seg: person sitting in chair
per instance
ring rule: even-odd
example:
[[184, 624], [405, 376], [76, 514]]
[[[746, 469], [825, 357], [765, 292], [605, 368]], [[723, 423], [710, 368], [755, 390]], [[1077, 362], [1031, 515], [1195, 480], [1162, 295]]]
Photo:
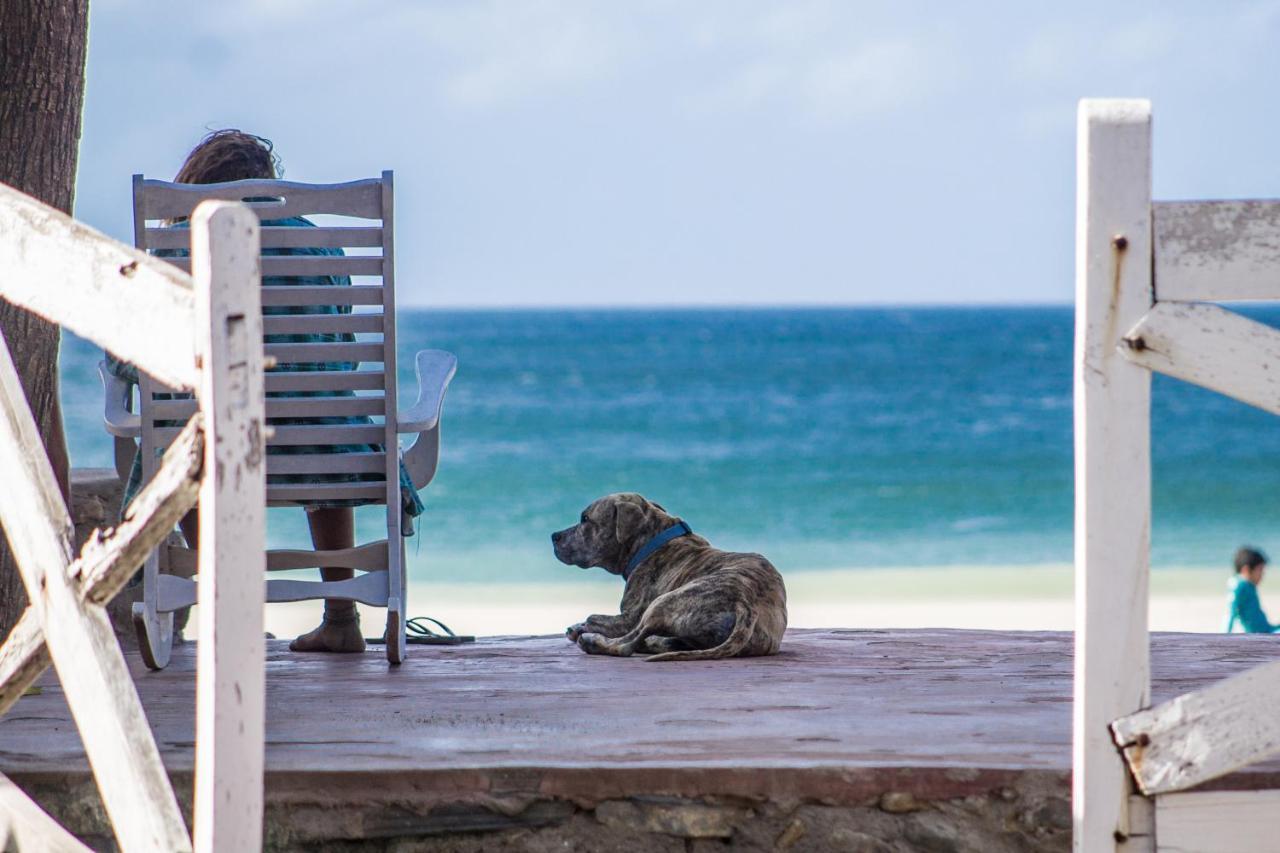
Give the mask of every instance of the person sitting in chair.
[[1230, 609], [1227, 630], [1228, 634], [1237, 629], [1247, 633], [1272, 633], [1280, 631], [1280, 624], [1270, 623], [1260, 604], [1257, 587], [1262, 581], [1267, 564], [1267, 558], [1261, 551], [1248, 547], [1242, 547], [1237, 550], [1234, 560], [1235, 574], [1229, 583]]
[[[249, 179], [277, 179], [281, 165], [270, 140], [230, 128], [210, 132], [190, 152], [174, 180], [180, 183], [207, 184]], [[294, 651], [361, 652], [365, 646], [354, 601], [326, 599], [322, 621], [317, 628], [294, 639], [289, 647]], [[304, 503], [314, 546], [317, 550], [347, 549], [354, 546], [354, 508], [361, 500]], [[278, 276], [262, 278], [262, 286], [351, 286], [349, 276]], [[348, 333], [266, 335], [265, 343], [317, 343], [354, 342], [354, 336]], [[272, 446], [267, 453], [319, 453], [381, 451], [380, 447], [366, 445]], [[411, 518], [421, 514], [424, 507], [403, 465], [400, 474], [403, 511]], [[337, 424], [369, 423], [368, 418], [352, 417], [270, 418], [270, 425]], [[325, 314], [350, 313], [351, 306], [314, 306], [264, 307], [264, 314]], [[329, 482], [346, 477], [356, 481], [361, 475], [272, 475], [269, 483]], [[341, 248], [286, 248], [264, 250], [265, 255], [343, 255]], [[356, 370], [356, 363], [297, 363], [288, 365], [290, 371]], [[198, 548], [198, 518], [194, 509], [179, 523], [189, 548]], [[128, 382], [138, 383], [137, 368], [106, 354], [111, 372]], [[122, 503], [125, 507], [141, 487], [141, 457], [135, 458]], [[355, 576], [350, 568], [320, 568], [323, 581], [345, 580]], [[311, 227], [313, 223], [302, 217], [264, 221], [263, 226]], [[161, 250], [157, 256], [186, 256], [186, 250]], [[277, 392], [267, 396], [309, 396], [308, 392]], [[173, 227], [187, 227], [185, 221], [173, 223]], [[406, 536], [412, 532], [412, 524], [405, 524]]]

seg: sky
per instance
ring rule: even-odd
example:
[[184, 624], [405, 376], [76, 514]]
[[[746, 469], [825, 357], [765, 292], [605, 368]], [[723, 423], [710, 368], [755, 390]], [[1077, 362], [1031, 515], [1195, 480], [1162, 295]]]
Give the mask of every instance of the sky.
[[274, 139], [289, 179], [325, 183], [396, 172], [397, 300], [419, 307], [1068, 303], [1072, 297], [1076, 103], [1082, 97], [1146, 97], [1154, 101], [1156, 198], [1280, 197], [1280, 113], [1274, 100], [1280, 73], [1280, 2], [836, 2], [832, 0], [520, 0], [463, 2], [318, 0], [222, 0], [218, 2], [93, 0], [76, 216], [121, 240], [131, 240], [130, 175], [172, 179], [188, 149], [210, 128], [237, 127]]

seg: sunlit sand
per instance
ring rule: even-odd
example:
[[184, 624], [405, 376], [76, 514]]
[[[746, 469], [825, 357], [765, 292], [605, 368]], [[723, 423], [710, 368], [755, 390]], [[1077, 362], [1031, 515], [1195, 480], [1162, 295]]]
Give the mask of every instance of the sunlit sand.
[[[1074, 614], [1071, 567], [1059, 565], [1024, 567], [948, 567], [838, 570], [787, 573], [790, 625], [797, 628], [916, 628], [937, 627], [1014, 630], [1072, 630]], [[617, 612], [623, 585], [597, 582], [488, 584], [436, 583], [410, 580], [410, 614], [438, 617], [459, 633], [481, 636], [558, 634], [590, 613]], [[1210, 568], [1172, 568], [1153, 571], [1150, 608], [1152, 631], [1220, 632], [1225, 622], [1227, 571]], [[315, 626], [320, 614], [319, 602], [268, 605], [265, 629], [280, 637], [292, 637]], [[362, 607], [364, 631], [369, 637], [381, 633], [382, 611]], [[1268, 604], [1268, 585], [1261, 587], [1264, 607]], [[1280, 585], [1276, 586], [1276, 607], [1280, 607]]]

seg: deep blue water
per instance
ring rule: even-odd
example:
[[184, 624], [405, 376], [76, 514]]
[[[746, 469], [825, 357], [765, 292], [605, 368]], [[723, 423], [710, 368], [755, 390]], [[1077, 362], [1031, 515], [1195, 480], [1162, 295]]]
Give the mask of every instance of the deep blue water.
[[[409, 546], [412, 571], [444, 580], [535, 580], [569, 573], [550, 557], [548, 532], [571, 524], [588, 501], [609, 491], [638, 490], [662, 503], [722, 547], [766, 552], [784, 571], [862, 566], [1062, 563], [1070, 561], [1072, 513], [1071, 308], [981, 308], [908, 309], [413, 311], [400, 315], [401, 395], [412, 394], [412, 350], [433, 346], [455, 351], [461, 364], [446, 403], [442, 465], [437, 479], [426, 491], [425, 533]], [[1224, 565], [1242, 540], [1280, 549], [1280, 426], [1269, 415], [1173, 380], [1157, 378], [1154, 397], [1155, 521], [1152, 552], [1157, 565]], [[107, 466], [111, 450], [102, 425], [95, 349], [70, 337], [63, 350], [64, 395], [73, 464]], [[273, 512], [273, 540], [305, 534], [301, 510]]]

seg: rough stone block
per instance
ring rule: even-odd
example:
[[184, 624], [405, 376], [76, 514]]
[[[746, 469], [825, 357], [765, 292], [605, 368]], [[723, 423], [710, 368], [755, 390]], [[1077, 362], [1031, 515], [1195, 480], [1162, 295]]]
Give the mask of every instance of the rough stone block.
[[686, 803], [664, 803], [621, 801], [609, 801], [596, 806], [596, 817], [603, 825], [666, 834], [688, 839], [709, 838], [728, 838], [732, 836], [735, 824], [750, 816], [745, 810], [728, 807]]

